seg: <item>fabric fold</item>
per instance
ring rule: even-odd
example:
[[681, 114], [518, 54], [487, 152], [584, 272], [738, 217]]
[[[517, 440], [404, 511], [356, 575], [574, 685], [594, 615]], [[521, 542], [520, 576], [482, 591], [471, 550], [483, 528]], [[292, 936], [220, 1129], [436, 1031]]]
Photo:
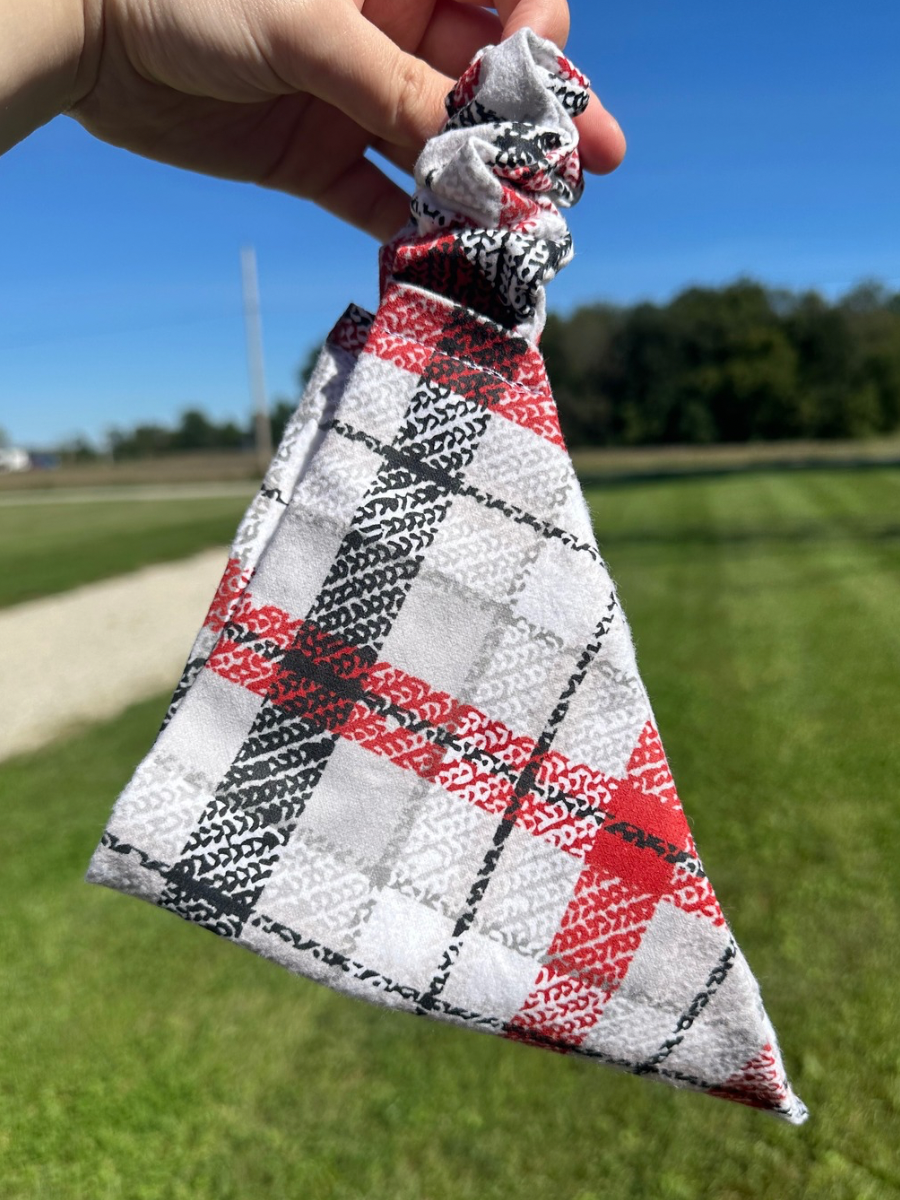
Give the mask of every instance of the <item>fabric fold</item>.
[[414, 284], [471, 308], [528, 340], [537, 341], [545, 320], [545, 286], [572, 258], [572, 240], [560, 209], [574, 205], [582, 194], [583, 182], [574, 118], [587, 108], [589, 83], [554, 46], [526, 28], [502, 45], [479, 53], [447, 99], [448, 118], [443, 131], [428, 142], [415, 167], [416, 188], [411, 205], [412, 224], [384, 249], [381, 277]]

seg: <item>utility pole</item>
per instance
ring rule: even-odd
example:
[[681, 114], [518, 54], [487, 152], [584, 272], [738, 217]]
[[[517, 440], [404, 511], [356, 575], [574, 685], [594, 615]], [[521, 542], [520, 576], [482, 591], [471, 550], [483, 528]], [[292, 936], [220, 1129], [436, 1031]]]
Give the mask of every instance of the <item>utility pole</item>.
[[248, 363], [248, 372], [254, 419], [256, 453], [261, 471], [265, 471], [272, 456], [272, 439], [265, 384], [258, 276], [255, 250], [251, 245], [241, 248], [242, 287]]

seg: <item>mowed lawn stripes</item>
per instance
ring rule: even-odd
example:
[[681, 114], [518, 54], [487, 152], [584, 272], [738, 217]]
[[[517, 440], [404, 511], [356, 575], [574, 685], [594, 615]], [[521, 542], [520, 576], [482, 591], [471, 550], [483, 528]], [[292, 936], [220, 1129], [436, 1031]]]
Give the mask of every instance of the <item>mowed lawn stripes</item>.
[[13, 506], [0, 506], [0, 607], [21, 603], [155, 564], [185, 558], [209, 547], [227, 546], [253, 492], [250, 484], [245, 493], [227, 497], [86, 502]]
[[579, 1063], [353, 1003], [208, 937], [199, 953], [196, 931], [162, 913], [82, 884], [82, 873], [113, 799], [148, 742], [166, 704], [148, 705], [55, 750], [0, 766], [5, 842], [0, 939], [4, 1053], [0, 1075], [0, 1192], [18, 1197], [236, 1200], [258, 1195], [302, 1195], [313, 1200], [463, 1200], [515, 1196], [524, 1177], [535, 1200], [694, 1195], [875, 1198], [900, 1195], [896, 1154], [898, 1014], [895, 995], [900, 937], [897, 780], [900, 755], [891, 727], [897, 692], [896, 622], [900, 545], [892, 534], [899, 475], [867, 470], [616, 486], [590, 495], [600, 537], [634, 629], [641, 665], [696, 839], [787, 1049], [792, 1077], [815, 1117], [800, 1130]]

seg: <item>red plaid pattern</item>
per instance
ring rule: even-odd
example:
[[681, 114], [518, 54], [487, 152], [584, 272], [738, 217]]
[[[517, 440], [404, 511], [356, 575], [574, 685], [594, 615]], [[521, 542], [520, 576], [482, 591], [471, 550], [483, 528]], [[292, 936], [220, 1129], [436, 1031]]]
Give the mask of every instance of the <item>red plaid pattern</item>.
[[[420, 163], [419, 224], [385, 250], [383, 300], [374, 318], [352, 307], [332, 333], [258, 496], [241, 524], [229, 563], [157, 741], [118, 801], [88, 877], [145, 899], [348, 994], [757, 1105], [797, 1123], [806, 1112], [790, 1089], [755, 982], [725, 922], [692, 841], [634, 659], [632, 642], [565, 449], [542, 360], [531, 338], [540, 324], [544, 282], [569, 254], [557, 207], [578, 197], [580, 177], [571, 118], [586, 102], [585, 81], [553, 48], [526, 32], [479, 58], [452, 93], [446, 137], [455, 148], [476, 123], [496, 140], [497, 169], [477, 208], [440, 222], [438, 184], [459, 200], [470, 185], [436, 138]], [[497, 56], [505, 56], [546, 89], [556, 140], [515, 112], [498, 112]]]

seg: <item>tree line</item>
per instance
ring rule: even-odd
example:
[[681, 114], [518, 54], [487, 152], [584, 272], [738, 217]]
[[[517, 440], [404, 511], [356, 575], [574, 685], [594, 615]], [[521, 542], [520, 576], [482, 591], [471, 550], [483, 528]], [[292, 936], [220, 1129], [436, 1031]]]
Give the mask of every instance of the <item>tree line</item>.
[[[813, 291], [799, 293], [772, 289], [750, 280], [719, 288], [689, 288], [664, 304], [645, 303], [623, 306], [599, 303], [576, 309], [569, 317], [549, 314], [541, 343], [567, 442], [572, 446], [624, 446], [790, 439], [856, 438], [900, 431], [900, 297], [873, 283], [861, 285], [832, 303]], [[251, 449], [254, 422], [215, 421], [197, 408], [188, 408], [172, 426], [152, 422], [108, 431], [103, 449], [80, 437], [60, 448], [63, 461], [80, 461], [103, 456], [124, 460], [181, 453]], [[279, 397], [271, 408], [273, 439], [277, 445], [295, 403]], [[304, 388], [318, 353], [312, 350], [297, 371], [298, 387]]]
[[[59, 456], [63, 462], [81, 462], [97, 460], [102, 457], [123, 461], [185, 453], [252, 450], [254, 443], [254, 422], [252, 416], [242, 425], [231, 419], [216, 421], [197, 408], [183, 410], [176, 424], [142, 423], [128, 429], [114, 428], [108, 430], [102, 448], [82, 437], [74, 438], [58, 447]], [[284, 399], [278, 399], [271, 409], [270, 416], [274, 444], [279, 441], [296, 405]]]
[[[254, 443], [254, 421], [251, 415], [246, 424], [239, 424], [231, 419], [217, 422], [198, 409], [191, 408], [184, 411], [175, 427], [153, 424], [138, 425], [130, 431], [110, 430], [107, 439], [110, 455], [116, 460], [121, 460], [190, 452], [250, 450]], [[286, 400], [277, 400], [270, 413], [274, 443], [279, 442], [294, 406]]]
[[642, 303], [629, 306], [598, 304], [580, 308], [567, 317], [550, 314], [541, 344], [569, 445], [624, 446], [676, 443], [748, 442], [753, 440], [851, 438], [890, 433], [900, 429], [900, 294], [891, 294], [878, 284], [863, 284], [831, 304], [818, 293], [775, 290], [746, 279], [720, 289], [692, 287], [665, 304]]

